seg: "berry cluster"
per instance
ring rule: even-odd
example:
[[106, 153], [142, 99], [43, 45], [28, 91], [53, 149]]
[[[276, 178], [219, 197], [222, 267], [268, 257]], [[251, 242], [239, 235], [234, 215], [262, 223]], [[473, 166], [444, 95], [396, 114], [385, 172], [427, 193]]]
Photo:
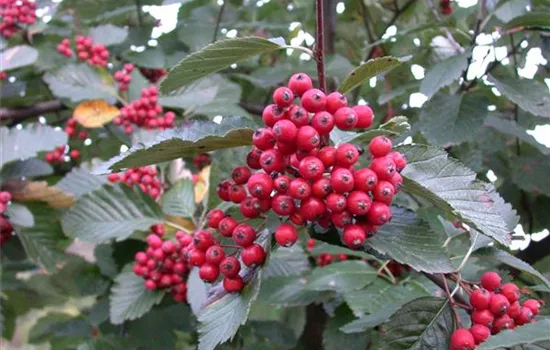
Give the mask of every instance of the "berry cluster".
[[123, 66], [123, 69], [116, 71], [114, 75], [114, 78], [118, 85], [119, 90], [122, 91], [127, 91], [132, 78], [131, 74], [134, 69], [134, 65], [129, 63], [128, 63]]
[[132, 124], [149, 129], [159, 129], [163, 130], [174, 126], [176, 116], [174, 112], [169, 111], [163, 114], [163, 107], [158, 102], [158, 89], [154, 86], [142, 89], [140, 98], [125, 106], [120, 110], [121, 114], [113, 120], [115, 124], [124, 126], [124, 133], [129, 134], [133, 133], [133, 128]]
[[135, 256], [135, 262], [133, 269], [135, 274], [145, 279], [144, 287], [150, 290], [163, 289], [170, 289], [173, 299], [177, 302], [186, 302], [187, 283], [186, 283], [189, 270], [187, 257], [184, 253], [189, 245], [192, 243], [192, 237], [181, 230], [175, 234], [176, 240], [163, 240], [165, 233], [164, 227], [160, 223], [151, 227], [152, 234], [148, 235], [146, 239], [147, 247], [144, 251], [137, 252]]
[[0, 0], [0, 15], [2, 18], [0, 22], [0, 35], [9, 38], [11, 37], [19, 31], [22, 25], [33, 25], [36, 20], [36, 3], [28, 0]]
[[493, 335], [507, 329], [511, 329], [534, 321], [534, 317], [539, 313], [541, 305], [539, 301], [532, 299], [525, 300], [522, 305], [520, 300], [521, 296], [521, 292], [518, 286], [513, 283], [509, 283], [501, 284], [502, 279], [498, 273], [494, 272], [487, 272], [481, 276], [481, 288], [474, 289], [470, 294], [469, 300], [473, 310], [471, 314], [472, 325], [470, 329], [459, 329], [452, 333], [450, 350], [473, 350], [476, 346], [488, 339], [490, 335]]
[[146, 68], [140, 67], [140, 71], [147, 80], [154, 84], [156, 83], [163, 77], [167, 74], [166, 70], [162, 68]]
[[[50, 163], [51, 164], [59, 164], [64, 162], [65, 154], [67, 149], [67, 145], [63, 145], [56, 148], [52, 151], [46, 153], [45, 158], [46, 162]], [[77, 160], [80, 156], [80, 151], [73, 149], [68, 153], [69, 157], [73, 160]]]
[[83, 141], [87, 139], [88, 135], [88, 133], [84, 130], [78, 130], [78, 125], [76, 120], [72, 118], [70, 118], [65, 125], [65, 129], [64, 130], [68, 137], [70, 138], [77, 137], [78, 139]]
[[71, 44], [71, 40], [67, 38], [64, 38], [61, 42], [61, 43], [57, 45], [57, 51], [61, 54], [67, 57], [72, 57], [74, 53], [72, 49], [70, 48]]
[[[348, 260], [349, 257], [345, 254], [342, 254], [332, 255], [329, 253], [322, 253], [316, 258], [315, 262], [319, 267], [323, 267], [337, 261], [343, 261]], [[314, 239], [309, 239], [307, 242], [307, 249], [310, 253], [316, 244], [316, 240]]]
[[[101, 44], [94, 44], [92, 38], [79, 35], [75, 37], [76, 47], [76, 55], [78, 60], [84, 61], [93, 66], [102, 67], [107, 67], [109, 57], [110, 56], [109, 52], [105, 46]], [[61, 54], [67, 57], [73, 57], [73, 52], [71, 48], [71, 40], [68, 38], [64, 38], [61, 43], [57, 47], [57, 51]]]
[[440, 10], [443, 15], [448, 15], [452, 14], [453, 10], [451, 5], [451, 1], [449, 0], [441, 0], [440, 3]]
[[211, 164], [211, 158], [209, 154], [207, 153], [202, 153], [194, 156], [192, 160], [193, 164], [194, 165], [196, 169], [201, 170], [205, 167]]
[[108, 175], [108, 180], [113, 183], [121, 182], [126, 184], [129, 186], [139, 185], [140, 189], [151, 197], [157, 199], [160, 195], [162, 191], [162, 184], [157, 175], [158, 175], [157, 169], [153, 166], [144, 167], [129, 169], [122, 173], [114, 173]]
[[13, 228], [9, 221], [4, 217], [4, 213], [8, 205], [12, 198], [10, 193], [6, 191], [2, 191], [0, 194], [0, 246], [2, 245], [10, 239], [13, 233]]
[[6, 72], [2, 71], [0, 71], [0, 81], [5, 80], [6, 80], [8, 76]]

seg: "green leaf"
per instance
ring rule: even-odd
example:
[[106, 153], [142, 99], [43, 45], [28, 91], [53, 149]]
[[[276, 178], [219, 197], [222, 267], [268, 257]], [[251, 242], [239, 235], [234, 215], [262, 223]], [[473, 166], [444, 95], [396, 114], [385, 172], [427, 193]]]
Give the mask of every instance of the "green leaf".
[[208, 104], [214, 100], [218, 92], [221, 88], [219, 84], [225, 80], [218, 76], [211, 76], [192, 83], [181, 91], [181, 93], [176, 95], [162, 96], [158, 99], [160, 104], [166, 107], [188, 109]]
[[[376, 312], [377, 313], [370, 314], [350, 322], [340, 327], [340, 330], [345, 333], [361, 333], [378, 326], [383, 323], [387, 321], [391, 314], [397, 310], [389, 307], [389, 309]], [[402, 305], [398, 305], [399, 308]]]
[[225, 117], [220, 124], [212, 122], [195, 121], [186, 126], [180, 128], [167, 130], [158, 135], [155, 141], [145, 144], [136, 144], [126, 152], [113, 158], [97, 169], [95, 173], [106, 173], [112, 171], [118, 171], [124, 168], [131, 168], [154, 164], [183, 157], [188, 157], [194, 154], [206, 152], [218, 149], [229, 148], [252, 144], [252, 136], [257, 124], [250, 119], [239, 117]]
[[182, 87], [190, 83], [208, 75], [216, 72], [237, 62], [257, 55], [275, 50], [284, 48], [279, 38], [270, 40], [258, 37], [243, 37], [218, 41], [203, 48], [187, 56], [171, 69], [168, 75], [161, 83], [160, 89], [163, 94], [170, 94], [176, 92]]
[[190, 272], [187, 281], [187, 300], [194, 314], [197, 316], [201, 313], [203, 306], [208, 298], [208, 292], [210, 288], [199, 276], [198, 271], [199, 273], [199, 268], [193, 268]]
[[203, 313], [199, 315], [198, 319], [200, 323], [198, 330], [199, 336], [199, 350], [211, 350], [215, 349], [217, 345], [225, 342], [232, 338], [237, 332], [240, 326], [246, 322], [251, 304], [257, 297], [260, 289], [262, 272], [260, 268], [246, 285], [241, 293], [235, 293], [227, 294], [220, 299], [208, 305], [205, 309]]
[[104, 99], [110, 101], [114, 101], [114, 96], [117, 96], [117, 92], [114, 86], [112, 77], [108, 76], [102, 77], [93, 69], [88, 65], [83, 63], [78, 65], [72, 64], [66, 65], [55, 71], [46, 73], [43, 78], [55, 96], [61, 98], [65, 98], [69, 99], [73, 102], [77, 102], [85, 100]]
[[346, 93], [356, 87], [361, 85], [373, 77], [388, 72], [409, 59], [408, 57], [402, 58], [398, 58], [390, 56], [386, 56], [369, 60], [353, 70], [344, 80], [338, 89], [339, 92]]
[[511, 176], [514, 183], [522, 189], [530, 192], [541, 193], [550, 196], [550, 183], [545, 175], [550, 171], [550, 163], [547, 156], [523, 156], [521, 157], [514, 157], [510, 167], [511, 169]]
[[0, 335], [3, 339], [11, 340], [15, 329], [16, 321], [17, 316], [14, 311], [12, 305], [7, 302], [4, 298], [0, 297]]
[[24, 45], [19, 45], [12, 47], [8, 48], [1, 53], [0, 58], [0, 67], [2, 67], [2, 71], [7, 71], [18, 68], [33, 64], [38, 58], [38, 51], [34, 48], [30, 46]]
[[396, 350], [405, 349], [409, 350], [440, 349], [448, 349], [450, 336], [454, 329], [454, 321], [451, 310], [446, 299], [431, 297], [425, 297], [417, 299], [406, 304], [401, 308], [391, 317], [389, 321], [381, 326], [381, 331], [384, 336], [380, 338], [379, 350]]
[[20, 179], [24, 177], [28, 179], [39, 176], [44, 176], [49, 175], [53, 173], [53, 168], [47, 163], [41, 160], [32, 158], [27, 160], [12, 162], [3, 167], [0, 172], [0, 182], [12, 179]]
[[417, 145], [397, 147], [408, 158], [408, 164], [402, 173], [404, 180], [404, 191], [414, 196], [425, 199], [444, 211], [451, 216], [459, 219], [490, 237], [505, 245], [509, 245], [511, 241], [511, 234], [518, 221], [516, 214], [509, 204], [505, 203], [491, 185], [476, 181], [476, 173], [468, 169], [456, 160], [450, 159], [444, 151], [434, 147]]
[[124, 58], [135, 65], [142, 67], [151, 68], [162, 68], [166, 66], [166, 57], [163, 50], [160, 48], [149, 48], [141, 52], [133, 51], [128, 51], [123, 54]]
[[[119, 0], [115, 1], [107, 0], [64, 0], [59, 6], [58, 11], [63, 11], [72, 10], [78, 15], [79, 19], [86, 21], [97, 20], [120, 8], [124, 8], [131, 5], [135, 9], [135, 0]], [[163, 0], [141, 0], [140, 5], [160, 5]]]
[[334, 316], [328, 319], [323, 334], [323, 345], [325, 350], [339, 350], [343, 349], [354, 350], [363, 350], [368, 348], [369, 340], [366, 333], [358, 334], [347, 334], [341, 331], [340, 328], [351, 321], [354, 317], [345, 305], [338, 307]]
[[446, 238], [443, 234], [431, 231], [428, 225], [421, 220], [411, 211], [397, 207], [392, 207], [392, 220], [385, 225], [380, 226], [375, 236], [367, 240], [367, 245], [380, 253], [388, 255], [400, 263], [408, 265], [417, 270], [432, 273], [444, 273], [453, 271], [453, 267], [449, 258], [447, 250], [444, 246]]
[[379, 96], [377, 100], [378, 105], [382, 105], [392, 100], [397, 97], [401, 96], [408, 92], [412, 93], [414, 89], [414, 91], [418, 91], [420, 85], [420, 81], [412, 81], [414, 82], [407, 83], [399, 86], [394, 89], [389, 90], [391, 91], [382, 92]]
[[109, 183], [106, 177], [107, 176], [93, 175], [84, 168], [73, 168], [70, 172], [66, 174], [64, 178], [59, 181], [55, 186], [56, 187], [64, 192], [64, 193], [73, 195], [75, 199], [78, 199], [84, 195], [100, 188], [104, 185]]
[[468, 93], [455, 95], [439, 94], [435, 96], [423, 106], [419, 116], [419, 125], [416, 125], [429, 143], [445, 147], [456, 145], [465, 142], [474, 140], [477, 134], [471, 130], [476, 130], [481, 127], [488, 113], [486, 99]]
[[173, 187], [162, 196], [162, 209], [164, 213], [175, 216], [182, 217], [193, 217], [196, 207], [195, 203], [194, 188], [192, 181], [189, 179], [181, 179]]
[[83, 196], [62, 218], [63, 231], [69, 236], [96, 243], [100, 243], [110, 239], [123, 240], [129, 237], [134, 231], [147, 229], [152, 225], [162, 221], [162, 214], [160, 209], [153, 199], [142, 192], [137, 186], [132, 189], [123, 184], [117, 187], [107, 186]]
[[114, 250], [112, 245], [106, 244], [101, 244], [94, 247], [94, 256], [96, 260], [96, 263], [101, 273], [106, 276], [111, 278], [115, 278], [118, 273], [118, 267], [113, 255]]
[[263, 275], [263, 278], [266, 279], [278, 276], [291, 276], [300, 275], [308, 270], [309, 270], [309, 263], [308, 258], [302, 247], [296, 244], [289, 248], [281, 247], [276, 250], [277, 251], [272, 252], [268, 263], [265, 267]]
[[298, 276], [281, 276], [268, 279], [262, 282], [262, 287], [259, 298], [264, 302], [270, 304], [284, 306], [295, 306], [308, 305], [314, 302], [324, 300], [334, 295], [334, 293], [323, 291], [319, 291], [309, 290], [304, 287], [307, 285], [307, 276], [302, 277]]
[[368, 259], [377, 260], [374, 256], [363, 251], [354, 250], [341, 246], [330, 244], [323, 242], [317, 241], [314, 247], [310, 253], [313, 256], [318, 256], [325, 253], [332, 255], [344, 254], [352, 257], [356, 257], [364, 259]]
[[395, 137], [405, 132], [411, 128], [407, 118], [403, 116], [396, 116], [378, 127], [380, 128], [358, 133], [345, 131], [335, 128], [330, 134], [330, 139], [337, 145], [352, 142], [358, 144], [368, 144], [374, 137], [384, 135], [382, 136]]
[[88, 35], [88, 36], [92, 38], [95, 44], [102, 44], [106, 46], [116, 45], [121, 43], [125, 40], [128, 35], [128, 29], [115, 26], [111, 24], [105, 24], [90, 29]]
[[550, 15], [544, 11], [539, 12], [529, 12], [521, 16], [516, 17], [505, 25], [504, 29], [510, 29], [518, 27], [522, 27], [526, 29], [546, 31], [550, 31]]
[[351, 260], [331, 264], [325, 267], [314, 269], [308, 277], [307, 284], [303, 287], [308, 290], [321, 291], [326, 291], [345, 292], [360, 289], [373, 282], [376, 278], [377, 274], [375, 269], [363, 261], [357, 260]]
[[471, 54], [471, 50], [468, 50], [437, 63], [429, 68], [426, 72], [425, 76], [420, 85], [420, 92], [430, 98], [442, 88], [450, 85], [461, 76], [463, 71], [468, 67], [468, 58]]
[[134, 348], [129, 344], [131, 340], [112, 334], [107, 334], [96, 337], [81, 344], [77, 347], [77, 350], [129, 350]]
[[550, 155], [550, 149], [537, 141], [534, 137], [527, 133], [525, 128], [524, 128], [517, 123], [513, 121], [500, 118], [493, 115], [489, 115], [485, 120], [484, 125], [497, 131], [503, 134], [515, 137], [537, 149], [541, 154], [546, 155]]
[[540, 341], [550, 340], [550, 319], [543, 319], [536, 322], [517, 327], [512, 330], [507, 330], [492, 336], [483, 343], [479, 345], [478, 350], [491, 350], [511, 347], [516, 345], [531, 344]]
[[536, 80], [528, 79], [519, 79], [508, 76], [499, 76], [489, 75], [489, 81], [494, 84], [498, 91], [508, 98], [522, 109], [535, 115], [545, 117], [550, 117], [550, 96], [548, 92], [548, 88], [544, 85]]
[[10, 223], [16, 226], [25, 227], [32, 227], [35, 223], [34, 218], [32, 214], [26, 206], [16, 203], [12, 203], [6, 207], [5, 216], [9, 219]]
[[527, 12], [526, 7], [530, 4], [529, 0], [509, 0], [511, 1], [499, 2], [498, 7], [494, 12], [495, 16], [503, 22], [505, 23], [508, 22], [514, 18], [522, 15]]
[[115, 281], [115, 285], [112, 287], [110, 299], [110, 319], [112, 324], [121, 324], [127, 320], [133, 320], [139, 318], [149, 311], [152, 307], [160, 302], [164, 295], [164, 291], [150, 291], [144, 288], [144, 280], [132, 272], [125, 272], [118, 275]]
[[34, 124], [29, 127], [21, 129], [14, 128], [0, 127], [0, 169], [6, 164], [14, 160], [21, 160], [33, 157], [39, 152], [52, 150], [56, 147], [63, 145], [67, 142], [67, 136], [64, 132], [55, 130], [54, 128], [40, 124]]

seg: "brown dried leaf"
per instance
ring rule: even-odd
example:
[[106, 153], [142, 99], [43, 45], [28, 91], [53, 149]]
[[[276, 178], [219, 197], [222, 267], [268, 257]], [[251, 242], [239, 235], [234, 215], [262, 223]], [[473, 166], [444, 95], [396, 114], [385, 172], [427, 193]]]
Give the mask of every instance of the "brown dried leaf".
[[111, 121], [120, 114], [119, 109], [103, 100], [91, 100], [89, 101], [84, 101], [77, 106], [73, 113], [73, 117], [83, 126], [89, 128], [96, 128], [101, 127]]

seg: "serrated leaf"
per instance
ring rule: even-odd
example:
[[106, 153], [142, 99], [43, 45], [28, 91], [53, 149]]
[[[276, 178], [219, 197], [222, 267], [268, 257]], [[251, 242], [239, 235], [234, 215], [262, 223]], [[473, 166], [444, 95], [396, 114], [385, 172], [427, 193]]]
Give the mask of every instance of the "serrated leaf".
[[460, 77], [468, 65], [468, 58], [471, 54], [471, 50], [465, 50], [465, 51], [452, 57], [437, 63], [429, 68], [426, 72], [420, 86], [420, 92], [430, 98], [442, 88], [451, 85], [454, 81]]
[[213, 101], [217, 94], [219, 89], [221, 88], [218, 83], [224, 81], [218, 76], [211, 76], [192, 83], [181, 91], [178, 95], [161, 96], [158, 103], [166, 107], [187, 109], [194, 108], [198, 106], [206, 105]]
[[22, 227], [32, 227], [34, 224], [34, 218], [32, 214], [27, 207], [23, 205], [15, 203], [10, 203], [12, 204], [8, 205], [4, 214], [9, 220], [11, 224]]
[[472, 94], [461, 94], [455, 95], [439, 94], [435, 96], [423, 106], [419, 116], [419, 129], [428, 141], [432, 144], [445, 147], [462, 143], [468, 141], [474, 140], [476, 134], [471, 130], [476, 130], [481, 127], [488, 113], [486, 99]]
[[117, 264], [113, 256], [114, 249], [112, 245], [106, 244], [101, 244], [94, 247], [94, 256], [98, 267], [101, 273], [106, 276], [111, 278], [115, 278], [119, 271]]
[[338, 89], [339, 92], [346, 93], [358, 86], [363, 84], [371, 78], [387, 72], [400, 65], [410, 58], [408, 57], [402, 58], [398, 58], [390, 56], [386, 56], [384, 57], [375, 58], [369, 60], [353, 70], [344, 80]]
[[38, 56], [38, 51], [34, 48], [30, 46], [26, 45], [20, 45], [11, 47], [3, 51], [0, 56], [0, 67], [2, 67], [2, 71], [7, 71], [18, 68], [33, 64], [37, 60]]
[[250, 119], [239, 117], [225, 117], [219, 125], [213, 122], [195, 121], [181, 128], [167, 130], [158, 135], [154, 142], [135, 145], [126, 152], [113, 158], [97, 169], [95, 173], [107, 173], [113, 171], [118, 171], [124, 168], [133, 168], [158, 163], [209, 151], [252, 144], [252, 136], [257, 124]]
[[513, 182], [522, 189], [530, 192], [541, 193], [550, 196], [550, 183], [545, 175], [550, 171], [550, 163], [547, 156], [533, 155], [535, 156], [525, 156], [512, 158], [510, 169]]
[[546, 11], [542, 11], [540, 12], [529, 12], [523, 15], [516, 17], [506, 24], [504, 28], [509, 29], [520, 27], [527, 29], [535, 30], [550, 31], [550, 17]]
[[450, 308], [446, 299], [431, 297], [426, 297], [414, 300], [406, 304], [401, 308], [391, 317], [389, 321], [381, 326], [381, 337], [378, 349], [383, 350], [398, 350], [402, 349], [413, 350], [423, 350], [430, 349], [437, 350], [449, 348], [449, 341], [451, 334], [454, 330], [454, 319]]
[[75, 167], [68, 173], [57, 183], [56, 182], [55, 187], [67, 194], [72, 195], [76, 199], [78, 199], [84, 195], [100, 188], [104, 185], [109, 183], [105, 176], [91, 174], [88, 170], [81, 168], [77, 168]]
[[417, 145], [397, 147], [408, 158], [408, 166], [403, 170], [404, 184], [403, 190], [412, 195], [427, 200], [450, 215], [464, 221], [469, 225], [477, 229], [486, 235], [505, 245], [509, 245], [511, 241], [511, 234], [518, 221], [516, 214], [509, 204], [506, 204], [491, 185], [476, 181], [476, 173], [468, 169], [456, 160], [450, 159], [444, 151], [434, 147]]
[[120, 113], [119, 109], [103, 100], [88, 100], [80, 103], [73, 112], [73, 118], [81, 125], [87, 128], [99, 128], [115, 119]]
[[335, 128], [330, 134], [331, 141], [337, 145], [350, 142], [366, 145], [375, 137], [381, 135], [391, 137], [395, 137], [410, 129], [410, 125], [407, 118], [403, 116], [397, 116], [383, 124], [377, 129], [370, 130], [363, 132], [351, 132], [345, 131]]
[[332, 255], [336, 255], [343, 254], [353, 257], [357, 257], [363, 259], [368, 259], [377, 260], [377, 258], [372, 255], [360, 250], [354, 250], [341, 246], [330, 244], [323, 242], [317, 241], [310, 253], [313, 256], [318, 256], [325, 253]]
[[493, 115], [489, 115], [485, 120], [484, 125], [501, 133], [507, 135], [515, 137], [528, 144], [536, 148], [541, 154], [546, 155], [550, 155], [550, 149], [539, 142], [531, 135], [527, 133], [525, 128], [521, 126], [517, 123], [513, 121], [500, 118]]
[[161, 83], [160, 89], [163, 94], [172, 94], [190, 83], [208, 75], [214, 73], [239, 61], [256, 56], [256, 55], [284, 48], [279, 42], [258, 37], [243, 37], [218, 41], [203, 48], [187, 56], [170, 70], [167, 76]]
[[[65, 0], [59, 4], [58, 11], [63, 11], [72, 10], [77, 14], [80, 20], [87, 21], [109, 19], [112, 12], [116, 13], [117, 9], [122, 8], [124, 11], [127, 6], [131, 6], [135, 12], [135, 4], [134, 0], [118, 0], [114, 2], [110, 0]], [[141, 0], [140, 5], [160, 5], [163, 0]]]
[[489, 81], [494, 84], [497, 89], [501, 93], [522, 109], [535, 115], [545, 117], [550, 117], [550, 95], [546, 86], [536, 80], [530, 79], [520, 79], [508, 76], [499, 76], [489, 75]]
[[357, 260], [334, 263], [322, 268], [315, 268], [307, 278], [307, 284], [303, 287], [308, 290], [321, 291], [326, 291], [345, 292], [360, 289], [373, 282], [377, 276], [376, 270], [363, 261]]
[[449, 258], [447, 250], [444, 246], [446, 238], [442, 234], [431, 231], [428, 225], [421, 220], [411, 211], [397, 207], [392, 207], [392, 220], [385, 225], [380, 226], [375, 236], [367, 240], [366, 245], [381, 253], [388, 255], [400, 263], [408, 265], [417, 270], [432, 273], [444, 273], [453, 271], [453, 267]]
[[152, 307], [160, 302], [164, 295], [164, 291], [150, 291], [144, 288], [144, 280], [132, 272], [125, 272], [118, 275], [115, 281], [115, 285], [112, 287], [110, 299], [110, 321], [114, 324], [121, 324], [127, 320], [133, 320], [139, 318], [149, 311]]
[[112, 77], [101, 76], [87, 64], [68, 64], [55, 71], [47, 72], [42, 79], [47, 83], [53, 94], [60, 98], [65, 98], [69, 99], [73, 102], [77, 102], [87, 100], [104, 99], [110, 101], [114, 101], [114, 97], [117, 93]]
[[48, 203], [51, 207], [58, 208], [67, 208], [73, 205], [75, 199], [70, 195], [65, 193], [58, 188], [51, 186], [50, 187], [46, 181], [38, 181], [34, 182], [21, 182], [22, 186], [12, 193], [13, 199], [20, 201], [39, 201]]
[[323, 345], [325, 350], [339, 350], [343, 349], [354, 350], [363, 350], [368, 348], [369, 340], [366, 333], [358, 334], [346, 334], [340, 330], [341, 327], [353, 320], [353, 316], [347, 307], [344, 305], [337, 308], [334, 316], [328, 319], [323, 334]]
[[198, 317], [200, 324], [198, 329], [199, 337], [199, 350], [211, 350], [215, 349], [217, 345], [225, 342], [232, 338], [236, 333], [239, 327], [246, 322], [250, 308], [251, 303], [257, 298], [260, 288], [261, 280], [261, 270], [259, 270], [251, 280], [247, 284], [241, 293], [235, 293], [227, 294], [220, 299], [208, 305]]
[[187, 281], [187, 300], [190, 306], [192, 311], [195, 316], [199, 316], [202, 310], [202, 307], [205, 303], [207, 299], [208, 295], [209, 286], [200, 278], [198, 272], [198, 268], [193, 268], [190, 272]]
[[53, 173], [53, 168], [47, 163], [41, 160], [32, 158], [22, 161], [12, 162], [1, 168], [0, 175], [0, 182], [12, 179], [20, 179], [24, 177], [28, 179], [33, 177], [49, 175]]
[[194, 188], [193, 182], [189, 179], [181, 179], [173, 187], [162, 196], [162, 208], [163, 212], [169, 215], [188, 218], [193, 217], [196, 207], [195, 203]]
[[111, 24], [106, 24], [89, 29], [88, 36], [92, 38], [94, 44], [102, 44], [106, 46], [116, 45], [121, 43], [125, 40], [128, 35], [128, 29], [115, 26]]
[[498, 334], [492, 336], [483, 343], [479, 345], [478, 350], [492, 350], [511, 347], [516, 345], [531, 344], [537, 342], [550, 340], [550, 319], [542, 319], [544, 320], [539, 320], [534, 323], [530, 323], [513, 329], [514, 330], [506, 330]]
[[4, 298], [0, 297], [0, 335], [3, 339], [11, 340], [15, 329], [16, 321], [17, 316], [14, 311], [12, 305], [7, 302]]
[[308, 258], [302, 247], [296, 244], [289, 248], [281, 247], [279, 248], [271, 254], [269, 261], [264, 270], [263, 278], [266, 279], [278, 276], [293, 276], [300, 275], [309, 269], [309, 263]]
[[63, 215], [62, 221], [63, 231], [69, 236], [96, 243], [100, 243], [110, 239], [123, 240], [130, 236], [134, 231], [147, 229], [152, 225], [162, 221], [162, 214], [160, 209], [153, 199], [142, 192], [139, 187], [129, 188], [125, 185], [119, 185], [118, 187], [106, 186], [83, 196], [72, 208]]
[[360, 318], [350, 322], [340, 327], [340, 330], [345, 333], [351, 334], [352, 333], [361, 333], [378, 326], [388, 320], [389, 316], [397, 310], [393, 309], [388, 309], [386, 310], [378, 311], [378, 312], [364, 316]]
[[260, 299], [264, 302], [269, 304], [285, 306], [295, 306], [308, 305], [314, 302], [324, 300], [334, 295], [333, 292], [308, 290], [305, 287], [307, 283], [307, 276], [303, 277], [297, 276], [282, 276], [278, 277], [274, 277], [263, 281], [260, 295]]
[[56, 130], [52, 127], [39, 124], [33, 124], [32, 126], [20, 130], [16, 128], [10, 129], [6, 127], [0, 127], [0, 169], [5, 164], [15, 160], [21, 160], [33, 157], [39, 152], [52, 150], [56, 147], [63, 145], [67, 142], [67, 136], [64, 132]]
[[134, 348], [129, 344], [130, 340], [126, 338], [120, 337], [113, 334], [107, 334], [91, 339], [81, 344], [77, 348], [77, 350], [128, 350]]

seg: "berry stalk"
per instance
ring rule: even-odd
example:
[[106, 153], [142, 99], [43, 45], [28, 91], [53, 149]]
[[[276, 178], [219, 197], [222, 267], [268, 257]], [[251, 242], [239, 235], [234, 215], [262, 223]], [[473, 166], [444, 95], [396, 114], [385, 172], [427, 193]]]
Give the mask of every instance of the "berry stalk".
[[319, 88], [321, 91], [326, 92], [326, 83], [324, 61], [324, 21], [324, 9], [323, 0], [316, 0], [316, 41], [315, 58], [317, 65], [317, 71], [319, 83]]

